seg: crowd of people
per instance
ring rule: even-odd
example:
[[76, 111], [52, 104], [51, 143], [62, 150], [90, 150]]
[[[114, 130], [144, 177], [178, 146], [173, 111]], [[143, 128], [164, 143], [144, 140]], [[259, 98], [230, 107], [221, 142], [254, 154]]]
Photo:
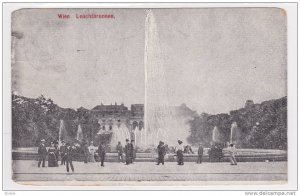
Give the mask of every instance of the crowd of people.
[[[47, 149], [45, 145], [45, 141], [43, 138], [40, 145], [38, 149], [38, 167], [43, 166], [41, 167], [45, 167], [46, 158], [48, 157], [48, 167], [59, 167], [59, 157], [60, 159], [60, 165], [66, 165], [67, 173], [71, 167], [72, 172], [74, 172], [74, 168], [73, 161], [76, 160], [77, 161], [83, 159], [83, 163], [94, 162], [101, 162], [101, 166], [104, 167], [104, 164], [106, 152], [106, 146], [104, 142], [100, 142], [98, 147], [94, 145], [93, 141], [91, 141], [89, 146], [87, 142], [83, 142], [81, 145], [78, 143], [71, 144], [64, 141], [62, 141], [60, 146], [57, 141], [51, 142], [50, 147]], [[134, 140], [129, 141], [129, 139], [126, 139], [124, 148], [119, 140], [116, 148], [119, 162], [128, 165], [133, 163], [136, 157], [136, 149], [135, 145]], [[184, 146], [182, 140], [177, 140], [178, 144], [173, 150], [177, 159], [177, 165], [184, 165], [184, 154], [194, 153], [190, 146]], [[158, 155], [157, 161], [157, 165], [164, 164], [165, 155], [170, 151], [169, 146], [162, 141], [159, 141], [156, 151]], [[220, 145], [212, 145], [208, 152], [209, 160], [212, 161], [217, 158], [218, 162], [223, 156], [223, 150]], [[229, 157], [231, 165], [238, 165], [235, 157], [236, 151], [234, 144], [230, 144], [227, 150]], [[201, 164], [203, 159], [204, 149], [200, 142], [197, 153], [197, 164]], [[124, 159], [124, 154], [125, 156], [125, 162]]]
[[73, 162], [72, 164], [74, 154], [76, 150], [76, 146], [71, 146], [68, 142], [66, 145], [64, 141], [62, 141], [62, 145], [58, 148], [58, 142], [51, 142], [51, 145], [47, 151], [47, 149], [45, 145], [45, 141], [43, 138], [40, 145], [38, 149], [38, 167], [40, 167], [42, 163], [42, 167], [46, 167], [45, 166], [46, 157], [48, 156], [48, 167], [57, 167], [59, 166], [58, 159], [60, 155], [61, 159], [61, 165], [66, 165], [67, 172], [69, 172], [69, 167], [71, 167], [71, 169], [74, 173], [74, 169]]

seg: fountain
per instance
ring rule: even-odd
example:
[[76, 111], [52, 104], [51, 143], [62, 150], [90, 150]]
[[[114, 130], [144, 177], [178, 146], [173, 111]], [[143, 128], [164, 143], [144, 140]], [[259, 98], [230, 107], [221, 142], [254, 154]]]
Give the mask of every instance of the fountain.
[[143, 128], [139, 129], [137, 126], [133, 131], [135, 140], [136, 147], [137, 145], [140, 148], [144, 148], [146, 147], [145, 142], [145, 132]]
[[234, 143], [236, 144], [238, 142], [239, 138], [239, 134], [238, 127], [236, 122], [234, 122], [231, 124], [230, 137], [230, 143]]
[[61, 145], [61, 141], [63, 140], [67, 140], [67, 133], [64, 123], [64, 122], [61, 118], [60, 122], [59, 131], [59, 141], [58, 139], [59, 145]]
[[212, 131], [212, 142], [216, 143], [220, 142], [220, 135], [219, 130], [217, 126], [216, 125]]
[[83, 140], [83, 134], [82, 129], [80, 124], [79, 123], [78, 127], [76, 139], [80, 142]]
[[146, 10], [145, 33], [145, 50], [144, 54], [145, 74], [145, 126], [144, 145], [148, 147], [157, 146], [158, 142], [161, 140], [170, 145], [176, 145], [178, 139], [182, 140], [185, 144], [189, 133], [189, 128], [184, 117], [177, 115], [170, 103], [170, 97], [172, 94], [166, 80], [165, 67], [161, 53], [159, 36], [155, 18], [151, 9]]
[[[120, 126], [116, 125], [113, 126], [111, 131], [109, 133], [113, 134], [112, 135], [111, 137], [111, 141], [110, 143], [113, 148], [117, 145], [119, 141], [124, 145], [126, 139], [134, 139], [132, 138], [131, 138], [129, 129], [127, 127], [125, 124], [121, 123]], [[101, 133], [98, 134], [102, 134], [103, 131], [100, 130]]]

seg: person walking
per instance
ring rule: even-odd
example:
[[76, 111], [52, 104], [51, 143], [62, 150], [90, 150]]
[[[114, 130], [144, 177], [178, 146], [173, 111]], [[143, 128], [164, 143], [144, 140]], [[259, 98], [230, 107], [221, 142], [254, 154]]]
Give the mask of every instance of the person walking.
[[202, 163], [203, 151], [203, 147], [201, 143], [200, 142], [198, 149], [198, 153], [197, 164], [201, 164]]
[[56, 149], [53, 142], [51, 142], [51, 145], [48, 150], [48, 167], [55, 167], [56, 165], [56, 159], [57, 161], [56, 154]]
[[71, 147], [69, 143], [67, 143], [66, 146], [65, 154], [66, 168], [67, 172], [69, 172], [69, 165], [71, 168], [72, 172], [74, 172], [74, 167], [72, 161], [73, 161], [73, 157], [75, 152], [74, 149], [75, 151], [75, 147]]
[[116, 149], [118, 154], [118, 161], [123, 163], [123, 148], [120, 141], [119, 140], [117, 147], [116, 145]]
[[128, 139], [126, 139], [125, 152], [125, 159], [126, 165], [129, 165], [131, 162], [131, 144], [130, 144]]
[[59, 152], [60, 150], [61, 161], [61, 165], [65, 165], [66, 159], [66, 153], [67, 145], [66, 147], [65, 142], [66, 141], [62, 140], [62, 145], [60, 147]]
[[237, 162], [235, 157], [236, 153], [236, 148], [234, 144], [230, 144], [229, 146], [229, 150], [230, 160], [231, 165], [237, 165]]
[[89, 158], [90, 156], [89, 161], [91, 162], [95, 162], [95, 158], [96, 146], [95, 148], [94, 144], [92, 140], [89, 147], [88, 146], [89, 152]]
[[98, 148], [98, 154], [101, 162], [101, 166], [104, 167], [105, 154], [106, 154], [105, 146], [103, 142], [101, 142]]
[[183, 142], [180, 140], [178, 140], [178, 145], [176, 146], [177, 160], [178, 165], [184, 165], [183, 156], [184, 149]]
[[166, 153], [166, 148], [165, 150], [164, 142], [160, 141], [158, 146], [157, 148], [158, 156], [158, 160], [157, 164], [158, 166], [161, 162], [163, 166], [164, 164], [164, 157]]
[[45, 163], [46, 157], [48, 153], [46, 148], [45, 145], [45, 141], [46, 140], [42, 139], [40, 144], [38, 148], [38, 166], [39, 168], [42, 162], [42, 167], [45, 167]]

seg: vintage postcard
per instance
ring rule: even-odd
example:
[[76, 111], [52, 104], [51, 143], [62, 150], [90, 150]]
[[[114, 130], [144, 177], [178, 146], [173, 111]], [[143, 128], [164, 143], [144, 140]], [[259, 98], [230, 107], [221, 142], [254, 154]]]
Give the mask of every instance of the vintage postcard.
[[130, 185], [135, 186], [166, 185], [171, 187], [177, 184], [198, 186], [203, 185], [284, 185], [289, 183], [288, 171], [289, 133], [298, 130], [288, 128], [288, 29], [287, 11], [279, 7], [251, 7], [197, 6], [199, 7], [139, 8], [27, 8], [13, 10], [11, 14], [11, 88], [10, 92], [11, 112], [11, 179], [15, 184], [35, 186], [69, 185], [86, 186]]

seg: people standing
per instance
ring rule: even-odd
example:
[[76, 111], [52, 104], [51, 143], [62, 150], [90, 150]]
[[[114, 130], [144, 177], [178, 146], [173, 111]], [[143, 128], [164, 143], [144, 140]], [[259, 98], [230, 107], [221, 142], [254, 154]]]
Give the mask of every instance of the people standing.
[[129, 165], [131, 162], [131, 144], [130, 144], [128, 139], [126, 139], [125, 152], [125, 159], [126, 165]]
[[221, 162], [221, 160], [223, 157], [223, 149], [221, 145], [219, 143], [217, 146], [217, 154], [218, 162]]
[[84, 163], [88, 163], [89, 157], [90, 152], [89, 154], [88, 144], [85, 142], [83, 142], [83, 147], [82, 151], [83, 149], [84, 159]]
[[184, 165], [183, 156], [184, 149], [183, 142], [180, 140], [178, 140], [178, 145], [176, 146], [177, 160], [178, 165]]
[[45, 141], [46, 140], [42, 139], [40, 144], [38, 148], [38, 166], [39, 168], [42, 162], [42, 167], [45, 167], [45, 162], [47, 154], [48, 153], [46, 148], [45, 145]]
[[203, 148], [202, 144], [200, 142], [198, 149], [198, 155], [197, 164], [201, 164], [202, 163], [203, 151], [204, 151]]
[[104, 163], [106, 151], [105, 146], [103, 142], [101, 142], [98, 148], [98, 154], [101, 162], [101, 166], [104, 167]]
[[95, 157], [96, 147], [94, 145], [93, 141], [91, 141], [90, 146], [88, 148], [89, 150], [90, 162], [95, 162]]
[[61, 161], [61, 165], [65, 165], [66, 159], [66, 153], [67, 145], [66, 147], [65, 142], [66, 141], [62, 140], [62, 145], [60, 147], [60, 151]]
[[76, 143], [72, 145], [73, 151], [74, 151], [73, 154], [73, 160], [80, 161], [81, 161], [81, 154], [83, 153], [83, 149], [77, 141]]
[[158, 166], [161, 162], [163, 166], [164, 164], [164, 157], [166, 153], [166, 148], [165, 150], [164, 142], [160, 141], [158, 146], [157, 148], [158, 156], [158, 160], [157, 164]]
[[56, 167], [60, 166], [58, 164], [59, 152], [58, 141], [54, 141], [55, 153], [56, 159], [55, 163], [55, 167]]
[[48, 150], [48, 167], [55, 167], [56, 165], [56, 159], [57, 161], [56, 154], [56, 149], [53, 142], [51, 142], [51, 145]]
[[72, 161], [73, 161], [73, 157], [75, 152], [75, 146], [73, 147], [72, 148], [68, 142], [66, 145], [65, 155], [66, 167], [67, 172], [69, 172], [69, 165], [71, 168], [72, 172], [74, 172], [74, 167]]
[[234, 144], [230, 144], [229, 147], [229, 152], [231, 165], [237, 165], [237, 162], [235, 156], [236, 152], [236, 148]]
[[130, 147], [130, 153], [131, 159], [131, 163], [133, 163], [136, 157], [136, 154], [135, 149], [136, 151], [135, 146], [135, 141], [133, 140], [131, 140]]
[[116, 149], [118, 154], [118, 161], [123, 163], [123, 148], [120, 141], [119, 140], [117, 147], [116, 145]]

